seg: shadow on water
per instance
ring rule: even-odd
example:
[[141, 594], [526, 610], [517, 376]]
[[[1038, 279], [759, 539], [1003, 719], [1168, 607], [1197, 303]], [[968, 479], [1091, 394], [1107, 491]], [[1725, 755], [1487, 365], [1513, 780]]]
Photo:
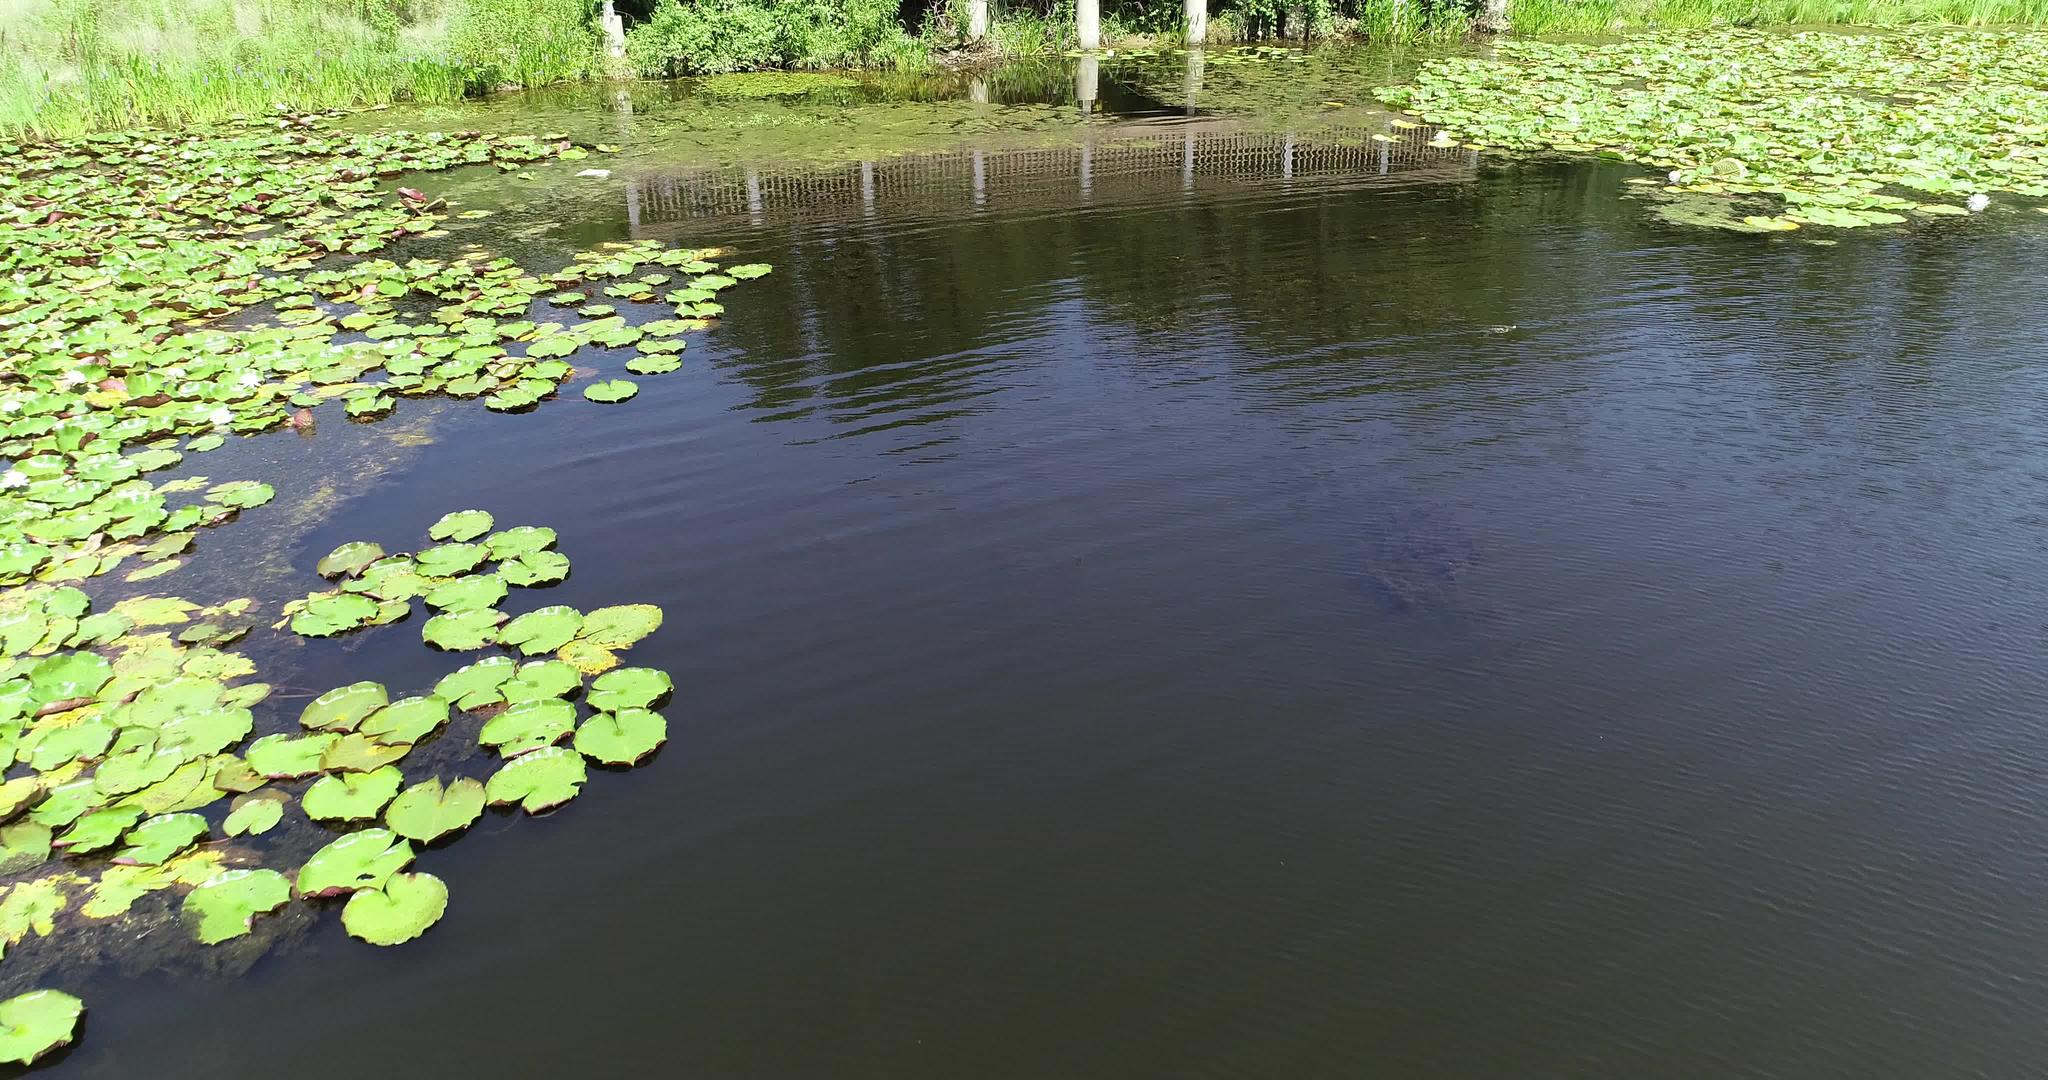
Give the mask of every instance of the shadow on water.
[[[458, 403], [404, 403], [433, 433], [384, 471], [334, 485], [332, 515], [295, 529], [284, 559], [301, 571], [343, 539], [402, 545], [457, 503], [556, 527], [576, 573], [533, 603], [658, 602], [669, 620], [633, 657], [676, 676], [670, 748], [545, 819], [493, 819], [431, 860], [452, 891], [448, 918], [403, 950], [348, 942], [329, 915], [241, 979], [107, 978], [87, 988], [93, 1033], [56, 1071], [79, 1076], [355, 1075], [617, 1073], [657, 1063], [709, 1077], [2026, 1075], [2047, 1052], [2047, 740], [2048, 384], [2037, 312], [2048, 218], [2018, 209], [1844, 237], [1708, 235], [1657, 221], [1618, 165], [1476, 159], [1353, 103], [1243, 116], [1173, 107], [1168, 56], [1118, 75], [1086, 114], [1056, 86], [931, 83], [930, 98], [728, 111], [666, 86], [586, 99], [558, 117], [538, 98], [458, 114], [477, 123], [608, 131], [624, 152], [517, 176], [473, 171], [424, 184], [496, 216], [452, 223], [443, 250], [478, 241], [541, 268], [591, 244], [643, 236], [775, 264], [627, 407], [565, 399], [513, 418]], [[311, 641], [287, 664], [293, 683], [336, 686], [370, 672], [411, 693], [445, 668], [404, 627], [353, 646]], [[1256, 77], [1205, 65], [1202, 91], [1326, 93], [1319, 59]], [[221, 476], [245, 453], [377, 447], [377, 425], [215, 451]], [[231, 559], [203, 544], [191, 572], [232, 579]], [[629, 352], [587, 361], [617, 375]]]

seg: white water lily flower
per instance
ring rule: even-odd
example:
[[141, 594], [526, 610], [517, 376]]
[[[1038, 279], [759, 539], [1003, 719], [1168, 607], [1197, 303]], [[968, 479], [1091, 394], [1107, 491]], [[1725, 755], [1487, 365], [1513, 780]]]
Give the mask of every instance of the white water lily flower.
[[0, 489], [8, 489], [26, 486], [29, 482], [29, 477], [18, 470], [11, 468], [0, 474]]
[[175, 379], [183, 379], [187, 372], [181, 367], [174, 366], [165, 369], [163, 375], [168, 378]]
[[1989, 197], [1981, 192], [1970, 196], [1966, 201], [1965, 206], [1968, 211], [1974, 213], [1980, 212], [1987, 208], [1990, 202]]
[[216, 427], [225, 426], [232, 422], [232, 414], [230, 410], [224, 407], [215, 410], [207, 416], [208, 422]]
[[1667, 182], [1674, 184], [1680, 182], [1681, 176], [1679, 170], [1671, 170], [1667, 176]]
[[243, 386], [252, 387], [258, 385], [261, 381], [260, 375], [253, 370], [246, 370], [238, 377], [238, 383]]
[[60, 380], [63, 385], [70, 386], [74, 386], [86, 381], [86, 376], [81, 372], [74, 369], [64, 373]]
[[10, 398], [4, 401], [0, 401], [0, 413], [4, 413], [11, 414], [17, 412], [22, 408], [22, 404], [20, 400], [15, 398]]

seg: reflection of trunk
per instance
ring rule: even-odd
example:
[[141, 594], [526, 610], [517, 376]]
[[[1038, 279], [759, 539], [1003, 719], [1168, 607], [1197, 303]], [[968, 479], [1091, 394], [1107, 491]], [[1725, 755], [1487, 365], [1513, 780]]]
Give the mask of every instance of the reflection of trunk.
[[613, 0], [604, 0], [600, 22], [608, 53], [614, 59], [623, 58], [625, 51], [625, 37], [622, 17], [615, 12]]
[[1477, 28], [1485, 32], [1498, 34], [1506, 32], [1508, 28], [1508, 0], [1485, 0]]
[[968, 40], [978, 42], [986, 36], [988, 30], [989, 14], [989, 0], [969, 0], [967, 34]]
[[1184, 0], [1184, 12], [1186, 24], [1186, 40], [1188, 44], [1198, 46], [1206, 42], [1207, 30], [1207, 0]]
[[1100, 0], [1076, 0], [1076, 25], [1079, 49], [1091, 51], [1100, 47]]

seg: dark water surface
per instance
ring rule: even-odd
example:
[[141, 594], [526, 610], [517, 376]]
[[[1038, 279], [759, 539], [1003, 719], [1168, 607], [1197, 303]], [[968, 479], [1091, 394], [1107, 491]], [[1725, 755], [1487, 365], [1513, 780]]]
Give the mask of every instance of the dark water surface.
[[[536, 260], [628, 234], [726, 246], [777, 271], [732, 293], [727, 318], [623, 407], [566, 397], [527, 417], [407, 401], [433, 441], [386, 453], [380, 425], [257, 441], [309, 478], [343, 460], [385, 464], [285, 553], [299, 573], [343, 539], [409, 547], [440, 512], [468, 505], [558, 528], [574, 577], [513, 604], [659, 602], [669, 621], [631, 657], [675, 673], [670, 744], [640, 770], [594, 774], [582, 797], [546, 819], [494, 815], [422, 863], [451, 886], [449, 917], [417, 943], [386, 951], [348, 940], [333, 915], [238, 978], [109, 977], [90, 987], [86, 1037], [58, 1071], [102, 1077], [679, 1076], [751, 1078], [2029, 1076], [2048, 1052], [2048, 540], [2048, 217], [2017, 209], [1817, 243], [1704, 233], [1657, 222], [1619, 167], [1445, 156], [1379, 174], [1370, 141], [1324, 170], [1100, 168], [1084, 186], [1059, 170], [1015, 199], [953, 173], [831, 198], [763, 192], [754, 208], [650, 161], [489, 222]], [[401, 629], [306, 646], [292, 664], [306, 687], [373, 677], [411, 693], [454, 665]], [[1207, 128], [1154, 120], [1159, 148]]]

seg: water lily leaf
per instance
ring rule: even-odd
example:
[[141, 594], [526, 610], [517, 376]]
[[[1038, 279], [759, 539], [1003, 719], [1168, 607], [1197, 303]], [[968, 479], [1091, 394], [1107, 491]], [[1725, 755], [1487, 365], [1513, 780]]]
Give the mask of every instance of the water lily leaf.
[[525, 587], [554, 584], [565, 579], [570, 569], [570, 561], [558, 552], [548, 551], [535, 551], [507, 560], [500, 565], [499, 572], [507, 583], [514, 586]]
[[574, 727], [576, 712], [574, 705], [557, 698], [539, 698], [513, 704], [484, 724], [479, 734], [479, 743], [497, 748], [503, 757], [511, 758], [555, 744], [570, 734]]
[[623, 709], [650, 707], [673, 691], [673, 684], [668, 674], [655, 668], [619, 668], [605, 673], [592, 682], [588, 698], [590, 707], [601, 712], [616, 712]]
[[464, 510], [443, 515], [428, 530], [429, 538], [438, 541], [449, 541], [464, 542], [473, 540], [488, 533], [493, 526], [494, 519], [488, 512], [481, 510]]
[[427, 620], [422, 629], [423, 641], [438, 648], [450, 651], [465, 651], [483, 648], [496, 640], [498, 625], [506, 618], [502, 613], [492, 609], [447, 612]]
[[495, 574], [471, 574], [443, 582], [429, 590], [423, 598], [430, 607], [452, 611], [466, 611], [492, 608], [504, 599], [508, 590], [503, 578]]
[[384, 548], [376, 544], [367, 542], [354, 542], [339, 546], [318, 562], [315, 571], [323, 577], [333, 578], [354, 576], [373, 563], [385, 556]]
[[387, 765], [374, 771], [325, 776], [314, 783], [302, 797], [301, 802], [308, 817], [314, 820], [334, 820], [345, 821], [374, 819], [397, 793], [403, 779], [397, 767]]
[[513, 703], [549, 698], [562, 698], [580, 689], [582, 683], [581, 674], [571, 665], [558, 660], [529, 662], [520, 666], [514, 678], [504, 683], [499, 689], [503, 700]]
[[538, 813], [561, 805], [576, 795], [588, 776], [581, 755], [563, 747], [548, 747], [515, 758], [504, 765], [490, 778], [486, 786], [486, 798], [493, 806], [518, 802], [530, 813]]
[[511, 657], [493, 656], [458, 669], [437, 682], [433, 695], [449, 701], [457, 708], [470, 711], [503, 701], [499, 688], [515, 675], [518, 664]]
[[218, 753], [241, 742], [253, 731], [254, 719], [249, 709], [240, 707], [217, 707], [198, 712], [179, 715], [167, 720], [160, 729], [159, 744], [161, 748], [177, 750], [189, 757], [202, 757]]
[[30, 766], [39, 772], [48, 772], [74, 760], [89, 760], [101, 756], [112, 743], [118, 728], [99, 716], [89, 716], [73, 724], [59, 726], [46, 723], [30, 735], [21, 748], [27, 754]]
[[34, 696], [38, 702], [59, 702], [95, 696], [113, 676], [112, 666], [107, 659], [94, 653], [79, 652], [53, 656], [39, 662], [27, 672]]
[[573, 608], [561, 605], [555, 605], [535, 610], [515, 618], [498, 631], [497, 641], [528, 656], [551, 652], [560, 648], [575, 636], [582, 624], [582, 615]]
[[636, 764], [665, 743], [667, 731], [665, 719], [659, 714], [643, 708], [626, 708], [613, 713], [599, 713], [587, 719], [577, 729], [573, 744], [576, 750], [593, 760], [609, 765], [628, 766]]
[[393, 801], [385, 812], [386, 822], [395, 833], [425, 845], [442, 837], [465, 829], [481, 815], [485, 797], [484, 784], [469, 778], [459, 778], [444, 786], [440, 778], [434, 777], [408, 788]]
[[611, 650], [584, 640], [574, 640], [557, 651], [557, 657], [576, 668], [582, 675], [597, 675], [616, 667], [620, 661], [617, 654]]
[[268, 484], [252, 481], [236, 481], [217, 485], [207, 491], [206, 500], [225, 506], [237, 509], [244, 509], [262, 505], [272, 500], [275, 494], [274, 489]]
[[345, 734], [323, 753], [321, 759], [322, 770], [329, 772], [369, 772], [391, 764], [404, 758], [412, 749], [410, 744], [382, 742], [360, 732]]
[[375, 945], [393, 946], [416, 938], [441, 918], [446, 908], [448, 892], [444, 882], [430, 874], [417, 872], [396, 874], [389, 878], [381, 889], [360, 891], [351, 896], [343, 910], [342, 921], [349, 934]]
[[296, 737], [279, 734], [263, 736], [250, 744], [245, 754], [248, 767], [269, 779], [293, 779], [312, 775], [321, 771], [321, 757], [340, 737], [333, 733], [317, 733]]
[[558, 538], [556, 532], [551, 528], [532, 526], [520, 526], [491, 535], [484, 542], [491, 558], [499, 560], [513, 559], [540, 552], [553, 546]]
[[264, 792], [241, 796], [234, 800], [231, 811], [223, 823], [223, 832], [225, 836], [259, 835], [274, 827], [282, 818], [285, 803], [282, 792]]
[[195, 887], [183, 902], [186, 919], [193, 921], [198, 939], [204, 944], [213, 945], [251, 933], [255, 916], [273, 912], [291, 900], [289, 884], [283, 874], [271, 869], [239, 869], [224, 871]]
[[300, 870], [296, 888], [300, 895], [312, 897], [331, 896], [366, 889], [380, 888], [389, 877], [411, 863], [415, 853], [410, 844], [383, 828], [371, 828], [340, 837], [316, 852]]
[[361, 733], [388, 744], [413, 744], [438, 728], [448, 720], [450, 702], [437, 694], [430, 696], [410, 697], [391, 703], [364, 720], [360, 727]]
[[419, 572], [430, 577], [451, 577], [468, 573], [484, 561], [488, 553], [482, 545], [467, 543], [444, 543], [421, 551], [415, 557], [415, 564]]
[[629, 380], [614, 379], [595, 382], [586, 386], [583, 390], [583, 396], [588, 400], [600, 403], [616, 403], [628, 400], [638, 393], [638, 386]]
[[68, 830], [53, 841], [53, 846], [64, 849], [71, 854], [89, 853], [111, 846], [141, 818], [143, 812], [140, 807], [118, 806], [89, 812], [80, 817]]
[[308, 596], [299, 611], [291, 617], [289, 625], [292, 632], [308, 637], [329, 637], [362, 627], [379, 618], [380, 604], [367, 596], [349, 592]]
[[354, 730], [362, 720], [388, 703], [388, 693], [383, 685], [372, 681], [363, 681], [328, 691], [313, 700], [301, 714], [300, 723], [304, 728], [339, 732]]
[[632, 374], [646, 376], [669, 373], [679, 369], [682, 365], [681, 359], [671, 355], [644, 355], [628, 362], [626, 368]]
[[654, 604], [630, 604], [598, 608], [586, 613], [576, 638], [610, 649], [621, 649], [629, 647], [660, 627], [663, 620], [662, 610]]
[[16, 996], [0, 1003], [0, 1062], [28, 1065], [71, 1042], [78, 1022], [84, 1011], [84, 1004], [78, 997], [57, 990], [39, 989]]
[[750, 263], [730, 267], [724, 272], [731, 277], [740, 280], [750, 280], [764, 276], [772, 271], [772, 265], [763, 263]]
[[42, 864], [50, 857], [52, 831], [49, 826], [31, 821], [21, 821], [0, 828], [0, 874], [15, 874]]
[[204, 818], [195, 813], [176, 813], [153, 817], [135, 826], [127, 835], [127, 845], [115, 857], [115, 862], [136, 865], [156, 865], [164, 862], [195, 844], [208, 834], [208, 825]]

